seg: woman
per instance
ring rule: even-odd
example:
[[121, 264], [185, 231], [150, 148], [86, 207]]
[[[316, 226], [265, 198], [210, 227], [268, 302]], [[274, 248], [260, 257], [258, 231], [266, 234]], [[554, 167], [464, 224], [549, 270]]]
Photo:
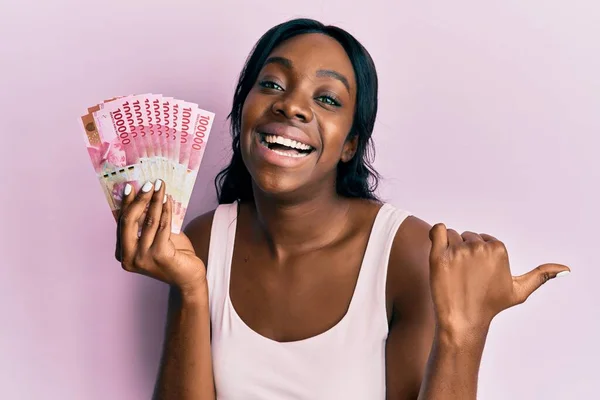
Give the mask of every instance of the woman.
[[145, 274], [171, 285], [165, 347], [155, 394], [159, 399], [449, 399], [475, 399], [478, 369], [489, 325], [495, 314], [524, 300], [545, 281], [569, 270], [566, 266], [548, 263], [520, 277], [511, 276], [504, 244], [491, 236], [469, 232], [459, 234], [441, 224], [432, 226], [405, 211], [379, 201], [374, 192], [378, 178], [367, 159], [377, 108], [377, 75], [369, 53], [347, 32], [309, 19], [293, 20], [272, 28], [259, 40], [240, 75], [230, 116], [233, 136], [232, 163], [216, 178], [220, 207], [193, 220], [181, 235], [170, 234], [171, 200], [166, 200], [164, 183], [149, 183], [137, 194], [127, 189], [118, 230], [117, 256], [125, 270]]

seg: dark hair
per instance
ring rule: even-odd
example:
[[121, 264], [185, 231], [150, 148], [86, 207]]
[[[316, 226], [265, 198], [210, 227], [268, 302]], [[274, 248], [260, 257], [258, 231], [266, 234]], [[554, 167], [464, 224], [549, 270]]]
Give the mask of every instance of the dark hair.
[[231, 122], [232, 145], [233, 153], [230, 164], [219, 173], [215, 179], [219, 204], [248, 200], [253, 198], [251, 177], [243, 161], [240, 147], [241, 115], [244, 102], [270, 53], [282, 42], [300, 34], [319, 33], [327, 35], [338, 41], [344, 48], [354, 68], [357, 86], [356, 105], [353, 121], [349, 136], [358, 136], [357, 151], [350, 161], [339, 163], [337, 168], [336, 189], [337, 193], [346, 197], [377, 199], [375, 192], [378, 184], [379, 176], [370, 163], [370, 159], [374, 154], [371, 137], [377, 113], [378, 87], [378, 80], [374, 62], [365, 48], [350, 34], [341, 28], [326, 25], [311, 19], [294, 19], [273, 27], [263, 35], [255, 45], [240, 74], [234, 95], [232, 108], [228, 118]]

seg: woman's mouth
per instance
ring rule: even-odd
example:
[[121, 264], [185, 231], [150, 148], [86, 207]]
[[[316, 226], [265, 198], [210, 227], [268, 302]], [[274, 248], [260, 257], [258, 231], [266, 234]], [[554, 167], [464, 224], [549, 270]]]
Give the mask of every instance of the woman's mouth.
[[308, 145], [291, 139], [285, 138], [281, 136], [262, 133], [259, 133], [261, 145], [282, 156], [296, 158], [300, 158], [308, 156], [315, 149]]

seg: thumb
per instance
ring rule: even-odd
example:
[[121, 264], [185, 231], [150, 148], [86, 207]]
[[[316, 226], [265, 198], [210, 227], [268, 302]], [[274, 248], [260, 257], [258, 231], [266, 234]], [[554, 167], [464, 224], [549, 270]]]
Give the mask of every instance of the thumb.
[[430, 255], [435, 257], [439, 255], [446, 250], [449, 244], [447, 230], [446, 226], [442, 223], [437, 223], [430, 229], [429, 233], [429, 237], [432, 243]]
[[561, 264], [548, 263], [541, 265], [527, 273], [520, 276], [513, 277], [513, 285], [515, 298], [513, 304], [518, 304], [523, 303], [536, 290], [549, 280], [555, 278], [560, 274], [561, 276], [570, 272], [570, 268]]

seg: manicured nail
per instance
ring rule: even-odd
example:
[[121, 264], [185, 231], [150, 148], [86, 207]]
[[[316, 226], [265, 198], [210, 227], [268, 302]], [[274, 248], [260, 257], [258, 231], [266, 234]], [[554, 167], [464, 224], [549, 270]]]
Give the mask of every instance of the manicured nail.
[[163, 204], [165, 204], [167, 201], [167, 196], [165, 193], [163, 200]]
[[132, 186], [131, 185], [127, 183], [125, 186], [124, 191], [124, 195], [127, 196], [130, 194], [132, 190]]
[[562, 271], [556, 274], [557, 279], [559, 277], [568, 275], [571, 272], [569, 271]]
[[154, 188], [155, 191], [159, 191], [162, 184], [162, 180], [158, 179], [155, 183]]
[[149, 181], [143, 185], [142, 189], [142, 192], [149, 192], [153, 186], [151, 182]]

